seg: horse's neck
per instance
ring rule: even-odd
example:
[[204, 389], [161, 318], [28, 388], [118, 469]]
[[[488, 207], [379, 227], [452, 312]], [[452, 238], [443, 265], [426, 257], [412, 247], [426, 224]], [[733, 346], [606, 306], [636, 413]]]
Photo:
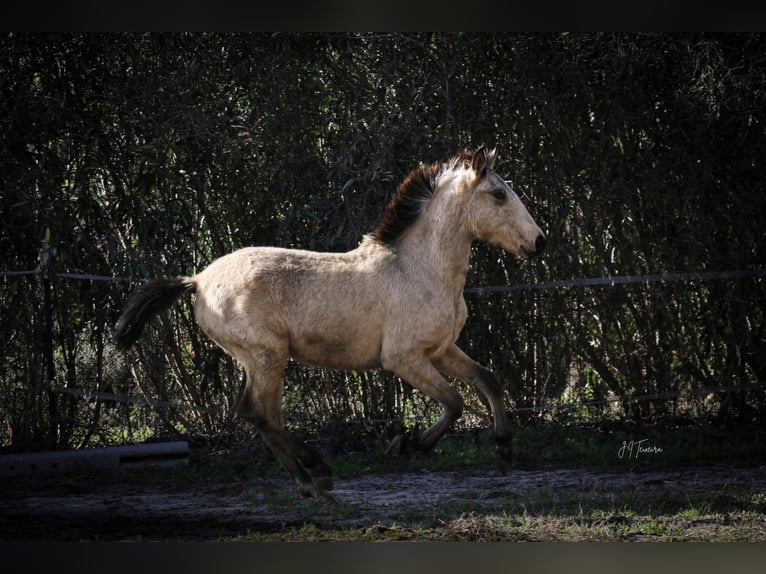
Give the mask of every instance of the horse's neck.
[[472, 237], [467, 233], [462, 224], [462, 219], [456, 210], [442, 212], [437, 215], [430, 213], [417, 221], [401, 240], [400, 244], [397, 248], [397, 254], [404, 266], [436, 283], [442, 283], [448, 291], [462, 292], [465, 283], [469, 262]]

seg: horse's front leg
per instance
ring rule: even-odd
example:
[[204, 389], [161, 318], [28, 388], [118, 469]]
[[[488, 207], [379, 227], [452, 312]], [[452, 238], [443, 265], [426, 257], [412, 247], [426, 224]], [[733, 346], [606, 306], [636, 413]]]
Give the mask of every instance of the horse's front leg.
[[387, 449], [388, 453], [402, 454], [431, 449], [452, 424], [461, 416], [463, 408], [463, 400], [459, 393], [453, 388], [449, 384], [434, 366], [430, 359], [421, 353], [414, 351], [391, 354], [383, 357], [383, 367], [393, 372], [429, 397], [438, 401], [443, 407], [442, 414], [436, 423], [420, 434], [410, 432], [397, 436]]
[[454, 345], [433, 361], [437, 369], [446, 374], [475, 385], [487, 400], [494, 420], [494, 437], [497, 444], [498, 465], [502, 473], [506, 471], [512, 460], [512, 436], [511, 421], [504, 404], [504, 391], [501, 384], [492, 372], [469, 358], [458, 346]]

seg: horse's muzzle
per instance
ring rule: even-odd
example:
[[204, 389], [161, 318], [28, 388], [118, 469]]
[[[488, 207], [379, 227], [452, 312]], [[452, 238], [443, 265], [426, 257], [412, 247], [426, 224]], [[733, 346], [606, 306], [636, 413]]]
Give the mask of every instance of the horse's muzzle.
[[535, 240], [535, 249], [533, 250], [527, 248], [523, 245], [521, 245], [521, 250], [525, 258], [530, 259], [540, 255], [544, 250], [547, 244], [547, 240], [544, 234], [541, 233]]

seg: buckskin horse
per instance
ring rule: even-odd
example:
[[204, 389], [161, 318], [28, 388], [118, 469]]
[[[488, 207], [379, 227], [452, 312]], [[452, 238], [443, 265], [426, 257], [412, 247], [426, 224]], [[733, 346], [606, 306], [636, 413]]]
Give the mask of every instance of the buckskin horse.
[[195, 276], [148, 280], [128, 301], [114, 331], [117, 347], [123, 351], [135, 342], [148, 318], [166, 310], [185, 293], [195, 292], [194, 318], [206, 334], [244, 367], [246, 379], [236, 412], [254, 425], [296, 483], [301, 495], [326, 497], [333, 486], [331, 470], [319, 453], [284, 428], [282, 411], [283, 373], [289, 358], [321, 368], [358, 370], [387, 369], [441, 404], [443, 411], [436, 423], [421, 433], [408, 431], [394, 439], [388, 450], [398, 455], [431, 448], [462, 414], [463, 398], [445, 379], [444, 374], [471, 383], [484, 395], [492, 413], [498, 460], [511, 463], [511, 423], [503, 402], [504, 387], [490, 371], [473, 361], [455, 343], [468, 315], [463, 295], [472, 240], [486, 240], [526, 260], [543, 252], [547, 239], [511, 187], [494, 170], [497, 150], [480, 147], [472, 152], [461, 151], [445, 162], [422, 165], [409, 173], [385, 208], [378, 227], [349, 252], [330, 253], [271, 247], [246, 247], [220, 257]]

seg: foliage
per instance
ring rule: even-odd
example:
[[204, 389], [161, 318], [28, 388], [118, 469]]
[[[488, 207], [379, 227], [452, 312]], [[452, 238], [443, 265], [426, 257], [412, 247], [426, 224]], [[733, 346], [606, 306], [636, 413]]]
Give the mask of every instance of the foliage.
[[[176, 432], [234, 436], [250, 433], [231, 417], [241, 379], [237, 366], [195, 328], [188, 304], [181, 306], [142, 341], [135, 355], [121, 357], [113, 351], [110, 332], [132, 287], [142, 278], [191, 274], [217, 257], [243, 245], [275, 245], [325, 250], [351, 249], [374, 225], [397, 184], [417, 163], [445, 159], [458, 149], [484, 143], [501, 145], [498, 171], [512, 182], [549, 238], [549, 254], [534, 263], [522, 263], [486, 244], [476, 244], [468, 285], [498, 285], [596, 276], [764, 268], [766, 44], [761, 34], [24, 34], [8, 33], [0, 46], [0, 249], [6, 271], [38, 269], [43, 239], [50, 235], [50, 271], [129, 277], [133, 283], [76, 281], [51, 275], [55, 387], [142, 396], [178, 406], [143, 410], [139, 418], [158, 435]], [[514, 406], [536, 406], [558, 401], [562, 395], [600, 399], [766, 382], [766, 290], [759, 279], [468, 295], [470, 317], [459, 344], [505, 380]], [[105, 401], [49, 392], [44, 284], [40, 276], [2, 278], [0, 397], [1, 444], [19, 449], [99, 443], [103, 428], [138, 420]], [[353, 419], [369, 425], [380, 419], [433, 417], [435, 406], [387, 373], [329, 373], [290, 366], [286, 391], [289, 418], [297, 424]], [[691, 403], [664, 400], [622, 403], [594, 414], [646, 421], [687, 415], [737, 421], [763, 420], [764, 391], [742, 391]], [[468, 419], [486, 424], [483, 406], [471, 399]]]

